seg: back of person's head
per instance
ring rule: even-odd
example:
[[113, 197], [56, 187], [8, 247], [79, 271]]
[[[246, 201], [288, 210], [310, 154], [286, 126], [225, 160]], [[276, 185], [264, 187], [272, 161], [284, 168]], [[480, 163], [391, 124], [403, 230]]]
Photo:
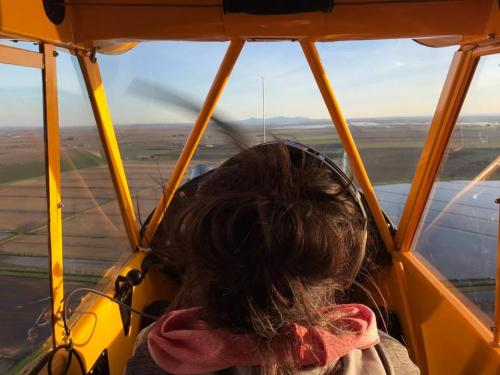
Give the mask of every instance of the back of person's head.
[[286, 348], [278, 356], [287, 363], [277, 363], [275, 348], [269, 344], [295, 322], [309, 327], [332, 324], [323, 318], [319, 308], [335, 303], [346, 289], [352, 284], [364, 258], [365, 220], [353, 198], [344, 186], [340, 186], [322, 162], [298, 149], [293, 149], [280, 142], [245, 150], [210, 173], [200, 187], [194, 199], [183, 212], [178, 223], [177, 243], [189, 258], [184, 289], [193, 292], [202, 308], [204, 318], [211, 326], [226, 328], [235, 332], [256, 335], [269, 370], [294, 366]]

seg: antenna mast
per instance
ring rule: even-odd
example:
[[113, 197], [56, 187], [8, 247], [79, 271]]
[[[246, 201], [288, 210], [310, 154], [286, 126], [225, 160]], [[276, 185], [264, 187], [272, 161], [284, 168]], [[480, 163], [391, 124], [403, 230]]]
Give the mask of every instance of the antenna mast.
[[263, 133], [263, 141], [265, 144], [266, 140], [266, 131], [265, 112], [265, 87], [264, 78], [265, 77], [261, 76], [262, 88], [262, 115]]

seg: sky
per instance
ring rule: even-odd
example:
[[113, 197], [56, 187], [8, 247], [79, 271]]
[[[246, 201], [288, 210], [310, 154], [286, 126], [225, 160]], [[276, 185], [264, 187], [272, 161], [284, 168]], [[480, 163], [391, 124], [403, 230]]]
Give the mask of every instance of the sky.
[[[428, 48], [409, 40], [387, 40], [383, 41], [362, 41], [327, 43], [318, 43], [318, 49], [344, 114], [348, 118], [398, 116], [432, 116], [456, 47], [440, 48]], [[195, 115], [172, 105], [159, 103], [151, 98], [138, 98], [128, 89], [136, 77], [171, 89], [201, 104], [216, 73], [228, 43], [164, 42], [148, 42], [140, 45], [125, 54], [117, 56], [97, 55], [108, 97], [112, 117], [116, 125], [127, 124], [193, 122]], [[262, 116], [262, 76], [265, 83], [265, 117], [286, 116], [300, 116], [312, 118], [328, 118], [328, 113], [298, 42], [247, 42], [235, 67], [217, 109], [227, 119], [238, 120]], [[34, 69], [0, 65], [0, 126], [31, 126], [42, 123], [41, 73]], [[58, 75], [60, 116], [61, 126], [93, 125], [93, 118], [75, 58], [67, 53], [61, 53], [58, 58]], [[480, 67], [463, 111], [472, 113], [500, 113], [498, 89], [500, 85], [500, 58], [490, 56]]]

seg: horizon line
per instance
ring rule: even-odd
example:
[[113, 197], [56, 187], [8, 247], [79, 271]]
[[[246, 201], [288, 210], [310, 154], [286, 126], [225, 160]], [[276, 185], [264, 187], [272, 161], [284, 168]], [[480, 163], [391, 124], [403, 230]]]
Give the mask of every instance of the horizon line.
[[[267, 123], [268, 120], [275, 120], [279, 119], [284, 121], [296, 119], [300, 121], [332, 123], [332, 119], [328, 118], [313, 118], [301, 116], [274, 116], [270, 117], [265, 117], [266, 124], [271, 126], [290, 125], [303, 125], [299, 122], [295, 123], [291, 122], [273, 123]], [[346, 118], [346, 121], [371, 120], [396, 119], [418, 119], [432, 119], [434, 115], [392, 115], [390, 116], [353, 117]], [[117, 127], [132, 126], [193, 126], [193, 122], [162, 122], [140, 123], [124, 123], [119, 122], [112, 124]], [[262, 122], [262, 118], [250, 117], [249, 118], [236, 120], [226, 120], [227, 124], [238, 123], [244, 123], [241, 125], [248, 126], [259, 126]], [[35, 125], [0, 125], [0, 129], [18, 128], [33, 129], [39, 129], [39, 127]], [[492, 113], [482, 114], [464, 114], [461, 117], [500, 117], [500, 113]], [[96, 124], [88, 125], [73, 125], [60, 127], [60, 129], [69, 128], [79, 128], [93, 126]], [[246, 122], [251, 122], [259, 122], [255, 124], [244, 124]], [[460, 119], [460, 116], [457, 120], [457, 124]], [[212, 119], [210, 122], [214, 122]]]

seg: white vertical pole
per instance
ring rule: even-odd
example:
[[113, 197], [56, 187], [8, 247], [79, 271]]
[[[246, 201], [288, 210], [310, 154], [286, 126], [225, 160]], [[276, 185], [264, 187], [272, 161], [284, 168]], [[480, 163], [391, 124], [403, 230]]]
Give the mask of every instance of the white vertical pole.
[[262, 114], [263, 132], [263, 141], [265, 144], [266, 140], [266, 131], [265, 112], [265, 89], [264, 78], [265, 77], [261, 76], [262, 88]]

